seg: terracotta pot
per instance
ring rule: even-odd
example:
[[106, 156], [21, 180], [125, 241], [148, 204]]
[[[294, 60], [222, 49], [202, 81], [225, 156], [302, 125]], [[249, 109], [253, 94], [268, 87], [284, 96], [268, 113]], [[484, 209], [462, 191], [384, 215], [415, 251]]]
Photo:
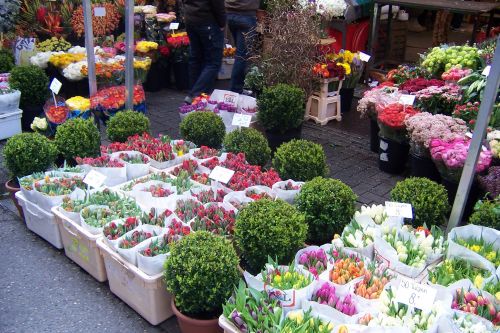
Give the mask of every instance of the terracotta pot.
[[8, 191], [11, 199], [14, 203], [23, 221], [24, 221], [24, 216], [22, 207], [20, 206], [16, 197], [15, 198], [15, 193], [19, 191], [20, 191], [20, 187], [16, 187], [14, 181], [10, 180], [5, 183], [5, 187]]
[[176, 315], [181, 332], [186, 333], [201, 333], [199, 332], [208, 333], [223, 333], [223, 329], [219, 327], [218, 322], [218, 318], [213, 319], [209, 320], [201, 320], [192, 318], [187, 316], [183, 314], [176, 308], [174, 298], [172, 298], [171, 304], [173, 312]]

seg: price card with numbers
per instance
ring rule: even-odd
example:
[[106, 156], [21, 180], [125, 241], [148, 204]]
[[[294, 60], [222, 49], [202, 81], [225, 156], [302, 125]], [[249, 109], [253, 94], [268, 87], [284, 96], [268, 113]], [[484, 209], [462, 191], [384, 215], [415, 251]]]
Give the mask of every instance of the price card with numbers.
[[396, 301], [416, 308], [425, 311], [431, 309], [436, 298], [437, 290], [431, 286], [418, 283], [413, 280], [405, 278], [400, 276], [398, 279], [399, 284], [395, 293], [395, 297]]
[[368, 62], [370, 60], [371, 56], [362, 52], [359, 53], [360, 60], [364, 62]]
[[231, 179], [235, 172], [236, 171], [232, 170], [219, 166], [216, 166], [211, 173], [210, 172], [209, 178], [222, 183], [227, 184]]
[[84, 177], [83, 182], [89, 186], [94, 188], [98, 188], [102, 186], [107, 176], [94, 170], [92, 170]]
[[415, 95], [408, 95], [404, 94], [406, 95], [401, 95], [399, 100], [402, 104], [407, 105], [413, 105], [416, 97]]
[[407, 218], [413, 218], [412, 208], [411, 204], [395, 202], [391, 202], [387, 201], [385, 203], [385, 210], [388, 216], [391, 216]]
[[233, 126], [248, 127], [250, 126], [251, 120], [252, 117], [249, 115], [239, 114], [235, 113], [233, 117], [232, 124]]

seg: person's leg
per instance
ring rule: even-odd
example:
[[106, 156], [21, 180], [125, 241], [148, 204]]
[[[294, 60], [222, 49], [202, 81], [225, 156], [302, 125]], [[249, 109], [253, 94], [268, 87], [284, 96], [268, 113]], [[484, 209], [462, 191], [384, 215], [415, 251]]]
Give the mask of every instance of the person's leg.
[[189, 96], [190, 98], [196, 97], [192, 89], [201, 74], [204, 54], [202, 41], [198, 31], [198, 27], [194, 26], [186, 25], [186, 30], [188, 34], [190, 41], [189, 66], [189, 85], [190, 89]]
[[231, 78], [231, 90], [240, 94], [243, 90], [244, 82], [249, 54], [249, 47], [252, 48], [251, 44], [255, 38], [256, 18], [252, 16], [238, 15], [232, 15], [230, 28], [235, 40], [236, 46], [235, 62], [233, 68]]
[[200, 27], [199, 31], [201, 43], [203, 47], [204, 65], [198, 78], [191, 90], [194, 97], [204, 92], [209, 93], [212, 91], [214, 83], [221, 65], [222, 61], [224, 38], [224, 33], [216, 24]]

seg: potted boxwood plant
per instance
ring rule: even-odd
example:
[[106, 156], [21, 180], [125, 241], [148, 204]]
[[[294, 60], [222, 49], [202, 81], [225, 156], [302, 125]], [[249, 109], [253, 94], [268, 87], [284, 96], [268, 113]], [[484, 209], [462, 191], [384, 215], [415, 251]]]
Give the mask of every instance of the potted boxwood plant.
[[228, 133], [224, 139], [224, 145], [225, 151], [229, 152], [238, 153], [243, 152], [248, 163], [254, 165], [265, 166], [269, 160], [271, 155], [271, 150], [269, 147], [267, 140], [260, 132], [253, 128], [241, 128], [241, 130], [236, 130], [230, 133]]
[[282, 200], [271, 201], [267, 199], [262, 199], [251, 203], [240, 211], [236, 219], [234, 235], [237, 247], [241, 252], [246, 265], [247, 270], [253, 273], [258, 273], [264, 266], [267, 262], [269, 256], [277, 259], [280, 264], [288, 264], [293, 258], [295, 254], [303, 245], [306, 238], [307, 230], [307, 224], [305, 223], [303, 214], [299, 213], [295, 207]]
[[278, 84], [269, 88], [264, 88], [264, 90], [257, 100], [257, 105], [259, 111], [257, 115], [258, 119], [266, 131], [266, 134], [271, 148], [274, 152], [278, 146], [293, 139], [299, 139], [301, 136], [302, 126], [305, 110], [305, 94], [303, 90], [297, 87], [285, 84]]
[[218, 317], [222, 312], [222, 306], [230, 296], [239, 280], [238, 257], [233, 247], [229, 241], [221, 237], [205, 231], [198, 231], [182, 238], [179, 242], [172, 244], [170, 254], [164, 265], [164, 278], [167, 289], [174, 295], [172, 299], [172, 309], [177, 317], [180, 328], [183, 333], [200, 332], [209, 333], [222, 332], [218, 326]]
[[317, 177], [303, 185], [296, 200], [298, 209], [305, 214], [305, 220], [309, 227], [309, 231], [307, 241], [312, 244], [319, 245], [330, 242], [335, 234], [341, 234], [345, 226], [351, 221], [356, 209], [356, 201], [357, 197], [350, 187], [338, 180], [329, 178]]
[[75, 163], [74, 158], [79, 157], [95, 157], [99, 155], [100, 151], [100, 135], [99, 131], [91, 119], [86, 120], [79, 118], [75, 118], [67, 121], [63, 124], [57, 127], [55, 138], [55, 142], [64, 159], [74, 166]]
[[126, 142], [127, 138], [136, 134], [141, 135], [146, 132], [149, 133], [150, 129], [150, 122], [148, 118], [142, 113], [131, 110], [126, 110], [118, 113], [111, 117], [107, 124], [106, 133], [110, 141], [122, 142]]
[[53, 165], [58, 153], [56, 145], [44, 136], [37, 133], [20, 133], [8, 139], [3, 151], [4, 163], [12, 178], [6, 182], [5, 186], [8, 191], [20, 214], [24, 218], [22, 210], [17, 201], [15, 193], [20, 190], [17, 178], [29, 175], [35, 172], [43, 172]]
[[22, 120], [22, 128], [25, 132], [30, 130], [30, 125], [35, 117], [43, 113], [43, 106], [49, 94], [49, 79], [43, 70], [36, 66], [31, 65], [29, 66], [21, 66], [13, 68], [10, 73], [9, 83], [11, 88], [21, 91], [20, 106], [23, 111]]
[[214, 148], [220, 148], [225, 135], [225, 126], [221, 117], [211, 112], [192, 112], [183, 119], [180, 125], [180, 133], [183, 139], [190, 141], [199, 146], [206, 146]]

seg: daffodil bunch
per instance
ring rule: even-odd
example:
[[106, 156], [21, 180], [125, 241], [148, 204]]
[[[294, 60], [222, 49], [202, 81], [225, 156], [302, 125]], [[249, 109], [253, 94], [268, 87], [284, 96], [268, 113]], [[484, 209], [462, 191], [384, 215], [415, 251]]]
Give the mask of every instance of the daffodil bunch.
[[305, 275], [305, 273], [298, 270], [296, 268], [293, 264], [289, 266], [279, 266], [271, 260], [266, 269], [262, 273], [262, 280], [266, 283], [275, 288], [282, 290], [286, 290], [293, 289], [297, 290], [306, 287], [312, 283], [313, 279], [312, 275]]
[[66, 106], [72, 111], [80, 110], [81, 111], [85, 111], [90, 109], [90, 99], [85, 98], [81, 96], [76, 96], [66, 100]]
[[484, 240], [483, 237], [475, 238], [477, 237], [472, 237], [465, 239], [456, 237], [452, 240], [460, 245], [465, 247], [470, 250], [482, 256], [492, 263], [496, 267], [500, 266], [500, 249], [496, 249], [493, 243], [490, 243]]
[[150, 41], [139, 41], [136, 46], [136, 51], [142, 53], [147, 53], [151, 51], [159, 49], [158, 48], [158, 43]]
[[283, 323], [280, 328], [279, 333], [296, 333], [300, 332], [317, 333], [328, 333], [332, 331], [334, 327], [332, 323], [324, 321], [317, 317], [313, 317], [311, 314], [311, 310], [304, 312], [300, 310], [289, 312]]
[[465, 260], [457, 258], [452, 259], [447, 259], [434, 268], [429, 273], [429, 281], [432, 283], [447, 286], [461, 279], [468, 279], [472, 281], [477, 288], [483, 288], [484, 280], [485, 279], [492, 275], [489, 271], [475, 267], [469, 262]]

